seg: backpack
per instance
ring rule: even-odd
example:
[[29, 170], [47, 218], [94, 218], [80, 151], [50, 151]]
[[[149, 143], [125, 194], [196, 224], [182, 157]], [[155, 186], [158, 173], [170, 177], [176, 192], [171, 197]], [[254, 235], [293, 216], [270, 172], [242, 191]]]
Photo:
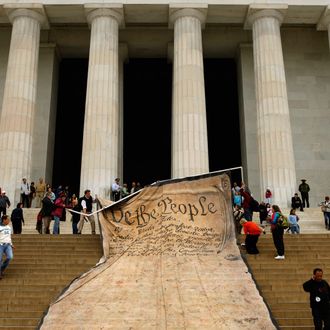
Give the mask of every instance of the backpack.
[[288, 217], [282, 214], [281, 213], [278, 219], [277, 224], [277, 225], [282, 228], [285, 229], [289, 228], [289, 224]]

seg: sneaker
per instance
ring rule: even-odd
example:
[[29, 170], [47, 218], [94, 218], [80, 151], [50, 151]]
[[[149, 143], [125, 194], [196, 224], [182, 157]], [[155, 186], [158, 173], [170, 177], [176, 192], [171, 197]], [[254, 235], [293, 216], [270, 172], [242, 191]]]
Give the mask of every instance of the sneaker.
[[279, 255], [274, 258], [274, 259], [278, 260], [282, 260], [286, 258], [285, 257], [283, 254], [283, 256], [279, 256]]

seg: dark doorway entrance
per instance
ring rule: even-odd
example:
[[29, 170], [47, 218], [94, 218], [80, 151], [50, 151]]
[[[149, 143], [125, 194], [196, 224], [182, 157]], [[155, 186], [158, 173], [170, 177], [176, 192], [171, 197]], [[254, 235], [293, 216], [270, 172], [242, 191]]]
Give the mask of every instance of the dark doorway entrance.
[[166, 59], [130, 59], [128, 64], [125, 65], [124, 72], [124, 167], [124, 181], [129, 184], [133, 181], [139, 182], [143, 185], [150, 184], [158, 180], [169, 179], [171, 175], [171, 100], [172, 78], [172, 65], [168, 64]]
[[[240, 132], [238, 96], [237, 85], [237, 78], [236, 63], [234, 59], [204, 59], [205, 85], [208, 134], [209, 156], [209, 161], [210, 171], [215, 171], [234, 167], [241, 166]], [[241, 180], [240, 170], [232, 172], [232, 180], [240, 182]]]
[[60, 185], [69, 185], [70, 191], [77, 194], [79, 191], [81, 160], [83, 133], [83, 129], [87, 81], [88, 59], [63, 59], [60, 64], [59, 71], [57, 110], [56, 122], [55, 141], [53, 171], [53, 178], [52, 183], [54, 188]]

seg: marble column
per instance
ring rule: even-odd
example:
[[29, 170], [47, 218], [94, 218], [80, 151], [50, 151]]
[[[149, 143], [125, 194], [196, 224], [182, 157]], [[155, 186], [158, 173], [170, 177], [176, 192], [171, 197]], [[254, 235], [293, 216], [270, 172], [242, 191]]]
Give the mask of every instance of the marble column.
[[328, 31], [329, 49], [330, 47], [330, 5], [328, 5], [325, 9], [322, 16], [321, 17], [317, 26], [317, 30], [322, 31]]
[[[118, 144], [119, 142], [118, 151], [118, 177], [123, 181], [123, 163], [124, 147], [123, 149], [124, 131], [124, 64], [128, 57], [128, 49], [127, 44], [120, 44], [119, 47], [119, 126], [118, 124], [119, 130], [119, 139]], [[122, 185], [125, 182], [121, 181]]]
[[250, 6], [248, 21], [251, 24], [253, 32], [253, 45], [255, 80], [256, 96], [257, 124], [257, 134], [259, 154], [260, 182], [261, 194], [262, 197], [267, 187], [271, 189], [273, 193], [273, 203], [277, 204], [281, 207], [287, 207], [295, 190], [296, 182], [295, 164], [293, 150], [293, 143], [288, 102], [285, 72], [281, 42], [280, 27], [282, 21], [284, 17], [286, 7], [279, 5], [277, 9], [270, 8], [264, 9]]
[[110, 188], [114, 178], [118, 176], [119, 102], [118, 35], [118, 30], [123, 17], [122, 12], [122, 7], [113, 8], [109, 8], [105, 5], [92, 5], [85, 5], [88, 22], [91, 26], [91, 32], [88, 73], [86, 101], [83, 142], [80, 189], [81, 193], [86, 189], [90, 189], [93, 195], [98, 194], [99, 196], [109, 198], [110, 194]]
[[202, 25], [205, 21], [206, 16], [207, 6], [199, 8], [177, 8], [170, 6], [170, 22], [174, 27], [173, 81], [172, 112], [172, 178], [181, 177], [209, 172], [207, 128], [203, 63], [202, 30]]
[[12, 23], [12, 30], [6, 77], [0, 123], [0, 184], [2, 188], [6, 190], [9, 197], [13, 205], [19, 201], [20, 197], [20, 185], [23, 177], [25, 177], [30, 181], [32, 158], [32, 143], [34, 118], [36, 110], [37, 78], [40, 34], [41, 25], [46, 23], [46, 19], [43, 13], [41, 6], [36, 5], [30, 9], [24, 8], [20, 8], [14, 5], [14, 7], [4, 6], [9, 18]]

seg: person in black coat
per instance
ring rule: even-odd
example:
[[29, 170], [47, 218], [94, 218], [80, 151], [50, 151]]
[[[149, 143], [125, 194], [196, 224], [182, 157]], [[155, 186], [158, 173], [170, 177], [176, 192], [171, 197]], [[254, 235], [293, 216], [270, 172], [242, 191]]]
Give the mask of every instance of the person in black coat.
[[[316, 268], [313, 270], [313, 274], [312, 278], [304, 283], [303, 286], [303, 290], [310, 293], [310, 306], [312, 310], [314, 325], [316, 330], [330, 329], [330, 289], [329, 285], [326, 281], [322, 279], [323, 275], [323, 272], [321, 268]], [[322, 324], [322, 323], [324, 323], [324, 328]]]
[[293, 197], [291, 199], [291, 207], [294, 209], [300, 209], [298, 210], [303, 211], [303, 205], [301, 200], [299, 196], [298, 197], [298, 193], [295, 193]]
[[22, 222], [24, 225], [23, 208], [23, 203], [18, 203], [16, 207], [12, 212], [11, 216], [11, 220], [14, 234], [21, 234], [22, 232]]

